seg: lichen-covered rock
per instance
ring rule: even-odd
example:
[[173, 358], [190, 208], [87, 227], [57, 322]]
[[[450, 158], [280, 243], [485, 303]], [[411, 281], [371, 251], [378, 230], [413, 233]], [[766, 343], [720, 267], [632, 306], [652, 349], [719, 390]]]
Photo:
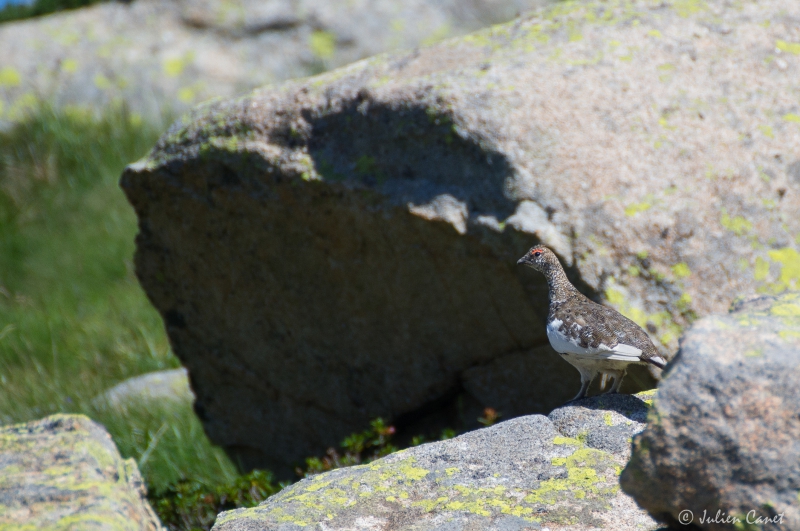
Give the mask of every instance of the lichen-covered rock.
[[697, 528], [716, 531], [749, 529], [800, 530], [800, 292], [776, 296], [766, 296], [736, 303], [729, 315], [710, 316], [699, 321], [685, 334], [680, 352], [661, 384], [645, 431], [634, 439], [633, 457], [622, 475], [622, 487], [657, 519], [672, 524], [692, 524]]
[[166, 110], [180, 111], [197, 102], [216, 96], [230, 96], [260, 85], [319, 72], [388, 50], [409, 48], [512, 19], [518, 13], [549, 2], [545, 0], [345, 0], [138, 0], [131, 2], [107, 2], [92, 7], [19, 22], [0, 24], [0, 124], [23, 116], [24, 110], [42, 99], [57, 106], [82, 106], [94, 109], [122, 101], [135, 112], [158, 118]]
[[[390, 417], [400, 427], [444, 405], [493, 406], [509, 416], [548, 411], [576, 393], [578, 372], [553, 354], [546, 337], [547, 288], [542, 276], [514, 265], [532, 244], [542, 241], [557, 251], [574, 283], [590, 296], [613, 305], [647, 329], [666, 351], [676, 352], [679, 333], [696, 317], [726, 309], [736, 294], [758, 290], [776, 294], [800, 282], [800, 104], [796, 97], [796, 73], [800, 71], [800, 3], [782, 0], [563, 2], [527, 18], [412, 52], [369, 59], [318, 77], [265, 88], [243, 98], [204, 107], [169, 130], [148, 158], [126, 170], [121, 183], [140, 219], [136, 266], [141, 283], [164, 318], [175, 351], [189, 370], [200, 416], [210, 437], [246, 465], [291, 472], [291, 463], [322, 452], [378, 416]], [[653, 385], [645, 372], [625, 379], [635, 389]]]
[[[547, 528], [577, 531], [602, 528], [621, 531], [655, 529], [655, 523], [618, 489], [618, 474], [626, 459], [625, 452], [598, 450], [589, 443], [596, 427], [588, 426], [589, 438], [567, 436], [547, 417], [536, 415], [513, 419], [445, 441], [427, 444], [396, 453], [367, 465], [338, 470], [308, 478], [286, 489], [254, 508], [236, 510], [219, 514], [215, 531], [292, 531], [311, 528], [329, 531], [448, 530], [520, 531]], [[583, 411], [609, 418], [602, 426], [630, 425], [635, 430], [644, 427], [637, 419], [646, 408], [641, 399], [623, 394], [602, 398], [609, 411], [598, 406], [598, 399], [583, 400], [567, 408], [562, 417], [573, 417]], [[629, 418], [619, 415], [619, 411], [635, 413]]]
[[559, 431], [566, 436], [576, 438], [589, 447], [606, 451], [623, 457], [626, 462], [630, 455], [632, 437], [641, 431], [647, 416], [647, 406], [651, 404], [655, 391], [646, 391], [635, 396], [629, 395], [602, 395], [585, 399], [573, 404], [566, 405], [552, 411], [548, 417]]
[[159, 531], [163, 528], [145, 498], [145, 487], [135, 462], [131, 459], [123, 460], [107, 432], [99, 425], [82, 415], [54, 415], [38, 421], [4, 427], [0, 427], [0, 529], [130, 531]]

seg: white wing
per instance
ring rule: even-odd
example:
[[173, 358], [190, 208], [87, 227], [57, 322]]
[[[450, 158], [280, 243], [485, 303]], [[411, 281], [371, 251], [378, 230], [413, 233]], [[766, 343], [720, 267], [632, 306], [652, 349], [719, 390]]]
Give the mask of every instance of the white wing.
[[599, 345], [598, 352], [592, 354], [599, 359], [603, 359], [625, 361], [632, 362], [637, 361], [641, 361], [640, 357], [642, 353], [642, 350], [627, 344], [620, 343], [613, 347], [609, 347], [604, 344]]

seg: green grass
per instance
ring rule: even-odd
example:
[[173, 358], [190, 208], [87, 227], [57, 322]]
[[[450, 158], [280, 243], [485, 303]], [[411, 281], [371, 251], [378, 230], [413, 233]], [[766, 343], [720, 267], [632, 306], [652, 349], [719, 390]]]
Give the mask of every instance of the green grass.
[[[99, 116], [75, 111], [52, 111], [44, 106], [10, 131], [0, 132], [0, 424], [27, 422], [58, 412], [83, 413], [107, 427], [122, 455], [136, 460], [148, 486], [150, 501], [169, 530], [209, 530], [219, 511], [256, 504], [281, 488], [268, 471], [257, 471], [241, 476], [224, 452], [210, 443], [189, 401], [132, 402], [115, 407], [93, 399], [120, 381], [145, 373], [180, 366], [171, 352], [160, 317], [147, 300], [134, 275], [132, 260], [137, 219], [117, 183], [124, 165], [145, 155], [164, 127], [150, 125], [120, 108]], [[341, 450], [330, 449], [325, 456], [308, 458], [298, 477], [371, 461], [399, 449], [393, 442], [394, 428], [377, 419], [364, 431], [344, 439]], [[445, 430], [439, 438], [453, 437], [453, 430]], [[423, 437], [415, 437], [412, 446], [424, 442]]]
[[135, 457], [150, 488], [161, 489], [185, 477], [213, 483], [232, 481], [237, 471], [222, 451], [210, 444], [189, 404], [154, 409], [143, 404], [123, 410], [93, 408], [91, 400], [110, 386], [135, 375], [180, 366], [171, 352], [159, 316], [146, 298], [135, 277], [132, 262], [137, 219], [119, 187], [118, 179], [124, 165], [147, 154], [163, 128], [149, 125], [122, 109], [112, 110], [100, 117], [74, 111], [54, 113], [44, 107], [9, 131], [0, 133], [0, 423], [7, 424], [37, 419], [56, 412], [83, 412], [106, 426], [124, 457]]
[[10, 4], [0, 10], [0, 23], [30, 18], [44, 15], [60, 11], [74, 9], [83, 7], [102, 2], [108, 0], [35, 0], [30, 4]]

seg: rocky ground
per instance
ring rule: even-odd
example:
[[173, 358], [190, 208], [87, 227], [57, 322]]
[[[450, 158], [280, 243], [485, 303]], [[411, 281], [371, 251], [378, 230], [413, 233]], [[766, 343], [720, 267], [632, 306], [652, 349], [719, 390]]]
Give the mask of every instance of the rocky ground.
[[[695, 323], [683, 338], [681, 349], [666, 371], [658, 392], [593, 396], [555, 409], [548, 415], [523, 416], [443, 441], [420, 445], [369, 463], [312, 476], [282, 490], [256, 507], [220, 513], [214, 528], [220, 531], [292, 531], [314, 527], [325, 531], [464, 530], [518, 531], [529, 530], [655, 530], [662, 523], [677, 528], [686, 523], [708, 531], [755, 529], [790, 531], [800, 523], [798, 452], [800, 408], [796, 383], [800, 332], [800, 292], [738, 299], [728, 314], [712, 315]], [[141, 479], [133, 460], [123, 461], [104, 429], [82, 416], [57, 415], [35, 422], [0, 429], [0, 524], [61, 528], [79, 524], [82, 529], [161, 529], [145, 500]], [[163, 399], [169, 393], [143, 393], [140, 381], [185, 382], [181, 371], [171, 371], [118, 387], [102, 398], [119, 407], [129, 400]]]
[[615, 395], [588, 399], [556, 410], [547, 417], [540, 415], [521, 417], [445, 441], [427, 444], [397, 453], [367, 465], [338, 470], [308, 478], [288, 488], [254, 508], [221, 513], [214, 528], [219, 531], [292, 531], [311, 527], [328, 531], [349, 530], [458, 530], [517, 531], [548, 528], [577, 530], [616, 529], [621, 531], [656, 529], [656, 523], [619, 490], [617, 475], [630, 454], [630, 437], [642, 429], [647, 412], [646, 396], [639, 398], [627, 395]]

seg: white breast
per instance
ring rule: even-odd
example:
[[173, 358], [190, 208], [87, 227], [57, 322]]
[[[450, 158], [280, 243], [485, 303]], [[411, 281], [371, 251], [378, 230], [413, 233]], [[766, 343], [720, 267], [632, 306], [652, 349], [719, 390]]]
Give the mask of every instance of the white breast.
[[547, 335], [551, 345], [556, 352], [563, 353], [584, 354], [586, 353], [586, 349], [580, 347], [577, 342], [569, 338], [563, 333], [560, 330], [563, 322], [557, 319], [547, 324]]

